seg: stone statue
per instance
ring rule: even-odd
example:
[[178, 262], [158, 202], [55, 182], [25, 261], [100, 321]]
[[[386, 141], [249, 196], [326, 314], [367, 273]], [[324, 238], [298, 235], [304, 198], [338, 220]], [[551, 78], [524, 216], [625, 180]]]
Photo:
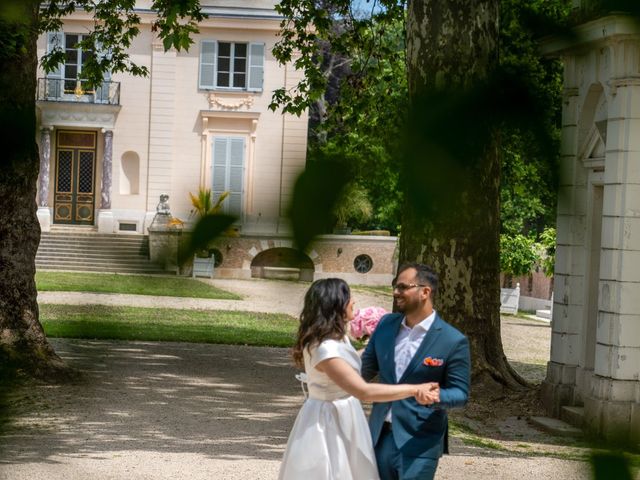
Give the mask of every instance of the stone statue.
[[170, 206], [168, 202], [169, 196], [168, 194], [161, 194], [160, 197], [160, 201], [157, 206], [157, 214], [170, 216], [171, 215], [170, 210]]

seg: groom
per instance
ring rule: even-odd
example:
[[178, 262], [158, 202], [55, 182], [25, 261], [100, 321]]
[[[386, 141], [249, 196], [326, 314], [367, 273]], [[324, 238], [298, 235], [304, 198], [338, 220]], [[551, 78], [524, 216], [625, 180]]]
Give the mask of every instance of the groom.
[[446, 409], [463, 406], [467, 403], [470, 379], [470, 354], [468, 340], [463, 334], [443, 320], [433, 308], [433, 300], [437, 291], [438, 277], [431, 267], [413, 262], [401, 267], [394, 282], [393, 293], [398, 313], [387, 314], [377, 326], [362, 356], [362, 375], [368, 382], [377, 375], [381, 384], [435, 382], [430, 397], [420, 399], [425, 405], [418, 403], [414, 398], [374, 404], [369, 422], [381, 480], [433, 480], [440, 455], [447, 452], [448, 419]]

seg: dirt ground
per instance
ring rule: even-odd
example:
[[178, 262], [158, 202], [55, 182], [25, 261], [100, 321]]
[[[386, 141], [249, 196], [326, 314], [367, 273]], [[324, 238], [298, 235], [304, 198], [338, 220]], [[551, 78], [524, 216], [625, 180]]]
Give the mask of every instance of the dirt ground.
[[[63, 385], [36, 385], [17, 393], [13, 400], [19, 413], [13, 425], [0, 437], [0, 480], [154, 479], [275, 479], [289, 431], [304, 398], [285, 349], [174, 343], [97, 341], [58, 339], [52, 341], [59, 354], [86, 375], [79, 383]], [[481, 410], [458, 411], [454, 416], [452, 454], [442, 458], [437, 479], [589, 479], [588, 464], [583, 461], [585, 450], [533, 429], [525, 420], [535, 402], [524, 398], [511, 409], [523, 408], [519, 415], [499, 407], [511, 401], [499, 392], [488, 396]], [[505, 316], [503, 323], [504, 350], [516, 369], [534, 382], [543, 378], [549, 352], [550, 328], [546, 323]], [[216, 281], [217, 286], [246, 295], [242, 303], [254, 306], [270, 299], [291, 299], [285, 313], [291, 313], [293, 302], [299, 302], [306, 286], [280, 282]], [[387, 297], [355, 291], [356, 296], [382, 306]], [[480, 416], [492, 411], [488, 422]]]

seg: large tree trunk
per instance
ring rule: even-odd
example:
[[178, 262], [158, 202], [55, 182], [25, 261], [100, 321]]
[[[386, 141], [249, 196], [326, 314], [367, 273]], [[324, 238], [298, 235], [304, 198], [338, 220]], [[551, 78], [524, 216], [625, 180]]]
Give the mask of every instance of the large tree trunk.
[[[510, 387], [518, 388], [527, 384], [510, 368], [503, 351], [500, 331], [499, 240], [499, 192], [500, 162], [497, 133], [489, 129], [489, 140], [471, 154], [475, 158], [467, 159], [456, 165], [446, 165], [448, 157], [438, 150], [414, 152], [413, 162], [427, 162], [430, 166], [422, 168], [408, 162], [408, 189], [423, 188], [437, 192], [429, 198], [435, 202], [430, 211], [417, 205], [415, 192], [407, 191], [400, 242], [400, 262], [417, 261], [432, 265], [439, 274], [441, 283], [435, 306], [444, 319], [455, 325], [469, 337], [472, 356], [472, 378], [474, 382], [491, 379]], [[478, 83], [488, 79], [498, 62], [498, 0], [411, 0], [409, 6], [407, 25], [407, 55], [409, 87], [412, 105], [419, 105], [423, 112], [431, 106], [419, 104], [426, 93], [433, 100], [435, 91], [467, 93]], [[451, 137], [459, 142], [469, 142], [462, 128], [458, 136]]]
[[42, 377], [65, 371], [64, 364], [51, 347], [40, 324], [35, 283], [35, 257], [39, 242], [40, 230], [36, 214], [36, 187], [39, 168], [38, 148], [35, 142], [36, 116], [35, 104], [37, 63], [37, 52], [36, 48], [39, 1], [13, 1], [2, 8], [0, 20], [0, 37], [3, 47], [0, 53], [0, 127], [3, 139], [0, 168], [0, 362], [5, 367], [9, 363], [31, 374]]

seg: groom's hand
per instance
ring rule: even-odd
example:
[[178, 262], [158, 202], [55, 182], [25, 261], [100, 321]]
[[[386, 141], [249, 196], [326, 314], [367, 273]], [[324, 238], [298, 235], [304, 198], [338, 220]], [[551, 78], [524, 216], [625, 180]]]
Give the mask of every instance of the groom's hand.
[[439, 384], [434, 382], [426, 383], [419, 386], [417, 392], [415, 396], [417, 402], [422, 405], [430, 405], [434, 403], [438, 403], [440, 400], [440, 389]]

